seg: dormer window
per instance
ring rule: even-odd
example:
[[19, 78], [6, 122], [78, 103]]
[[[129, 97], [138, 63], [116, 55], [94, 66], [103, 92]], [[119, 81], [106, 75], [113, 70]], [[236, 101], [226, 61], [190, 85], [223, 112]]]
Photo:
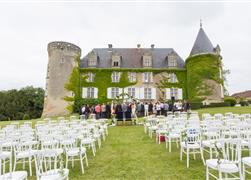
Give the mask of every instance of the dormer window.
[[152, 67], [152, 57], [150, 53], [147, 53], [143, 55], [143, 67]]
[[120, 67], [121, 63], [122, 57], [116, 54], [113, 54], [112, 57], [112, 67]]
[[96, 66], [96, 60], [94, 59], [89, 59], [88, 64], [88, 66]]
[[168, 55], [168, 59], [167, 57], [168, 61], [168, 67], [177, 67], [177, 55], [174, 53], [170, 53], [172, 54]]
[[115, 61], [113, 63], [113, 67], [119, 67], [119, 62]]
[[91, 67], [96, 67], [97, 65], [97, 61], [98, 57], [94, 51], [93, 51], [89, 53], [88, 56], [88, 66]]

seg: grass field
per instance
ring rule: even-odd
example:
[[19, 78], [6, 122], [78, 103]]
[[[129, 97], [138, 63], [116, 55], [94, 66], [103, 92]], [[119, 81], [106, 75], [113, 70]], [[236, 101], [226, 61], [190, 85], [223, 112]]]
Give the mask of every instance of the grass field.
[[[109, 127], [109, 135], [106, 140], [102, 145], [102, 148], [98, 150], [95, 158], [88, 149], [89, 168], [85, 168], [85, 175], [81, 175], [81, 172], [79, 162], [75, 162], [75, 165], [73, 169], [69, 165], [70, 172], [69, 179], [77, 180], [84, 179], [153, 179], [190, 180], [205, 179], [205, 169], [198, 154], [196, 161], [191, 156], [190, 161], [190, 168], [186, 169], [186, 158], [184, 158], [182, 162], [179, 159], [179, 150], [173, 145], [171, 153], [167, 152], [164, 143], [160, 144], [160, 145], [156, 143], [154, 138], [150, 140], [149, 136], [144, 133], [142, 126], [130, 126], [126, 127]], [[225, 108], [210, 108], [197, 110], [200, 114], [207, 112], [214, 114], [215, 113], [223, 113], [227, 112], [240, 113], [251, 113], [251, 107], [229, 107]], [[11, 122], [8, 121], [0, 122], [1, 127]], [[28, 179], [36, 180], [35, 176], [31, 177]], [[35, 169], [33, 166], [33, 174], [35, 174]], [[38, 120], [32, 120], [33, 124]], [[16, 170], [22, 170], [21, 166]], [[25, 170], [29, 170], [27, 166]], [[25, 121], [19, 121], [22, 123]], [[251, 178], [249, 175], [248, 179]]]
[[199, 112], [199, 114], [205, 113], [209, 113], [212, 114], [221, 113], [223, 114], [227, 112], [231, 112], [233, 113], [240, 114], [251, 113], [251, 106], [246, 106], [242, 107], [226, 107], [210, 108], [205, 108], [197, 110], [195, 110]]

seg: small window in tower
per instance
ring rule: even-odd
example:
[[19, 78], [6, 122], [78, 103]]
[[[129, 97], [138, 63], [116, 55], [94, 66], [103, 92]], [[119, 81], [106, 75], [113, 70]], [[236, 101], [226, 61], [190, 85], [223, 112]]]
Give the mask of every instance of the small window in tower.
[[61, 58], [60, 62], [62, 65], [65, 61], [64, 58]]

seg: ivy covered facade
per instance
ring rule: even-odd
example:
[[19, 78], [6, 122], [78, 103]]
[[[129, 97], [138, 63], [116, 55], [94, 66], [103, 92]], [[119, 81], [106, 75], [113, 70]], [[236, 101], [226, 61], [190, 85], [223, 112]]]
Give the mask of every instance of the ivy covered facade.
[[179, 100], [183, 100], [212, 102], [220, 102], [224, 99], [223, 90], [222, 63], [219, 44], [215, 48], [204, 31], [201, 26], [199, 32], [193, 46], [190, 54], [186, 60], [183, 60], [173, 48], [156, 48], [152, 44], [150, 48], [142, 48], [138, 44], [136, 48], [115, 48], [110, 44], [105, 48], [95, 48], [81, 59], [81, 49], [74, 44], [63, 42], [53, 42], [48, 45], [49, 59], [47, 75], [44, 110], [43, 117], [62, 115], [69, 114], [68, 110], [73, 111], [72, 107], [78, 109], [83, 103], [94, 102], [98, 103], [109, 102], [123, 94], [127, 94], [135, 99], [142, 101], [159, 101], [157, 100], [167, 101], [172, 99]]
[[126, 93], [135, 98], [143, 101], [162, 100], [171, 100], [172, 98], [179, 100], [188, 99], [194, 101], [220, 102], [223, 97], [223, 84], [221, 72], [222, 71], [221, 62], [220, 49], [218, 45], [214, 47], [205, 33], [202, 27], [201, 27], [189, 57], [184, 61], [173, 48], [156, 48], [152, 44], [150, 48], [141, 48], [139, 44], [136, 48], [113, 48], [110, 43], [107, 48], [96, 48], [89, 52], [80, 62], [80, 67], [81, 75], [87, 78], [82, 82], [82, 98], [87, 99], [97, 99], [101, 102], [105, 102], [114, 99], [122, 93]]

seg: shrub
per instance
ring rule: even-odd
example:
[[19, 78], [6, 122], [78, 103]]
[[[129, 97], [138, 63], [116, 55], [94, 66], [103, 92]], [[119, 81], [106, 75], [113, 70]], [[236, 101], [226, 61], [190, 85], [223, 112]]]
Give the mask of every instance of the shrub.
[[25, 113], [23, 116], [23, 120], [29, 120], [30, 118], [29, 114]]
[[224, 102], [226, 102], [230, 103], [230, 106], [235, 106], [237, 104], [237, 100], [233, 97], [225, 97], [224, 100]]
[[219, 103], [211, 103], [208, 105], [202, 106], [205, 107], [229, 107], [230, 106], [230, 102], [223, 102]]
[[194, 110], [202, 108], [203, 104], [200, 102], [192, 102], [191, 105], [191, 109]]
[[239, 102], [241, 106], [249, 106], [249, 105], [248, 101], [241, 101]]

